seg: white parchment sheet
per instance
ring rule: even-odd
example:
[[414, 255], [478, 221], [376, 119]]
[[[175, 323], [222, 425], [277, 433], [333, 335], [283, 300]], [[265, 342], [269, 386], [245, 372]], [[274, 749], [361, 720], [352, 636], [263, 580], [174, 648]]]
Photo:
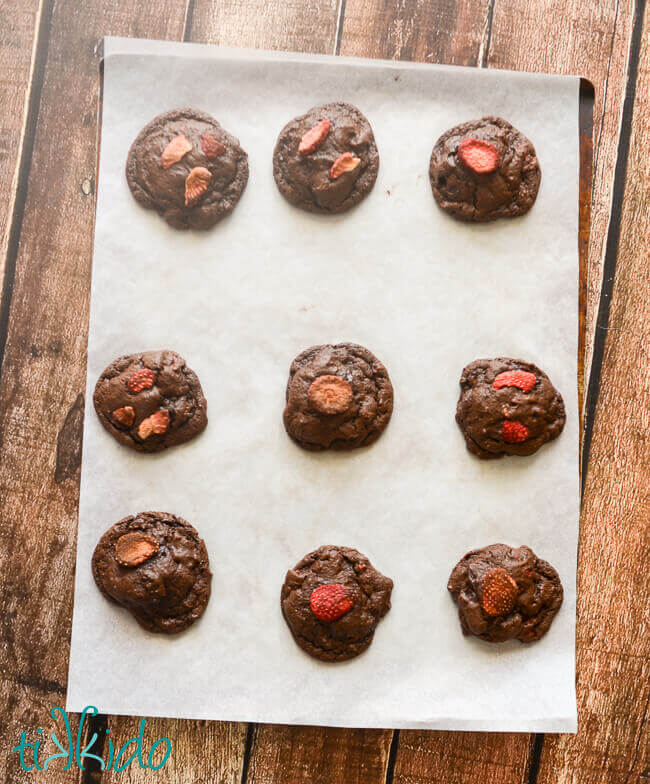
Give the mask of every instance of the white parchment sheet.
[[[578, 530], [577, 292], [578, 166], [578, 79], [447, 67], [220, 49], [216, 47], [107, 39], [101, 157], [94, 256], [75, 600], [67, 707], [77, 711], [92, 703], [105, 713], [347, 726], [515, 731], [575, 731], [574, 650], [576, 554]], [[123, 174], [127, 151], [138, 131], [159, 112], [188, 105], [212, 113], [249, 153], [250, 182], [233, 215], [207, 233], [177, 232], [133, 200]], [[148, 634], [124, 610], [106, 601], [93, 584], [89, 560], [99, 536], [120, 517], [146, 510], [172, 511], [193, 523], [207, 543], [213, 575], [212, 598], [202, 619], [179, 637]], [[354, 341], [369, 347], [387, 366], [396, 392], [392, 422], [375, 446], [346, 453], [311, 454], [300, 449], [284, 434], [282, 415], [289, 364], [298, 352], [315, 343]], [[280, 614], [280, 590], [286, 570], [322, 543], [354, 546], [395, 582], [391, 611], [379, 625], [371, 648], [357, 659], [334, 665], [317, 662], [298, 649]], [[427, 171], [433, 143], [449, 126], [487, 114], [503, 115], [535, 143], [543, 173], [538, 201], [524, 218], [476, 226], [456, 222], [437, 209]], [[382, 163], [374, 190], [355, 210], [340, 216], [314, 216], [293, 208], [278, 194], [272, 175], [272, 151], [283, 124], [315, 105], [335, 100], [351, 101], [363, 111], [374, 129]], [[208, 403], [209, 427], [197, 440], [158, 455], [140, 455], [118, 445], [101, 426], [93, 410], [92, 393], [97, 376], [116, 356], [156, 348], [173, 348], [198, 372]], [[537, 643], [493, 645], [463, 637], [446, 585], [451, 568], [470, 549], [496, 542], [528, 545], [557, 568], [565, 589], [564, 604], [546, 637]], [[461, 369], [474, 358], [500, 355], [525, 358], [543, 367], [564, 397], [568, 420], [562, 436], [530, 458], [482, 461], [469, 454], [454, 419]]]

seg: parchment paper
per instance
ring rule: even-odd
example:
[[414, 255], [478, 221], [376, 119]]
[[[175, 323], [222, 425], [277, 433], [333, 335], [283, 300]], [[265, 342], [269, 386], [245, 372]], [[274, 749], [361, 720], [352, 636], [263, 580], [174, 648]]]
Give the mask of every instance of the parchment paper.
[[[91, 702], [107, 713], [346, 726], [549, 732], [575, 731], [574, 646], [578, 488], [577, 335], [578, 79], [403, 63], [230, 50], [204, 46], [107, 39], [101, 158], [94, 257], [75, 602], [67, 707], [78, 711]], [[239, 138], [251, 161], [248, 187], [232, 216], [208, 233], [177, 232], [135, 202], [125, 182], [124, 166], [130, 142], [158, 112], [185, 105], [208, 111]], [[89, 561], [99, 535], [121, 517], [144, 510], [173, 511], [192, 522], [206, 541], [214, 574], [212, 598], [202, 619], [179, 637], [145, 633], [127, 612], [103, 599], [93, 582]], [[292, 443], [282, 428], [284, 392], [290, 362], [305, 346], [350, 340], [367, 346], [386, 364], [395, 387], [395, 410], [390, 426], [375, 446], [345, 454], [309, 454]], [[279, 595], [285, 572], [308, 552], [325, 543], [355, 546], [395, 582], [392, 605], [367, 653], [346, 663], [327, 666], [297, 648], [280, 614]], [[466, 226], [444, 215], [434, 203], [427, 175], [432, 144], [448, 126], [486, 114], [501, 114], [533, 140], [544, 172], [538, 202], [524, 219]], [[272, 152], [279, 131], [288, 120], [317, 104], [340, 99], [358, 104], [373, 126], [382, 161], [374, 192], [355, 210], [339, 217], [313, 216], [293, 208], [278, 193], [272, 175]], [[93, 385], [106, 364], [121, 354], [157, 348], [176, 349], [199, 375], [209, 404], [209, 429], [195, 441], [156, 456], [140, 455], [120, 446], [103, 430], [92, 408]], [[535, 644], [494, 645], [463, 637], [446, 584], [451, 569], [467, 550], [496, 542], [528, 545], [557, 568], [565, 588], [565, 602], [545, 639]], [[542, 367], [565, 397], [568, 424], [560, 438], [527, 459], [478, 460], [468, 453], [454, 419], [460, 371], [469, 360], [497, 355], [526, 358]]]

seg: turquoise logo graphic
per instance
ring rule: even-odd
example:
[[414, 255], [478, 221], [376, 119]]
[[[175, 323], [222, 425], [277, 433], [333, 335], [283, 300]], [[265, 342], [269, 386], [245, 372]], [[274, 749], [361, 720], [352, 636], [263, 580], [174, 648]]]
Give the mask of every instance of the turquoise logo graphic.
[[[65, 710], [55, 706], [50, 712], [51, 717], [57, 721], [62, 720], [64, 732], [60, 739], [54, 731], [49, 736], [52, 743], [58, 748], [58, 752], [45, 756], [45, 746], [48, 742], [41, 728], [37, 730], [37, 737], [32, 743], [27, 740], [27, 731], [21, 732], [20, 741], [11, 751], [18, 753], [21, 768], [25, 771], [46, 771], [49, 765], [56, 760], [65, 760], [64, 771], [75, 765], [81, 770], [85, 770], [84, 761], [93, 760], [103, 770], [123, 771], [135, 762], [143, 769], [160, 770], [166, 763], [171, 755], [172, 745], [171, 740], [166, 737], [159, 738], [151, 746], [145, 760], [145, 742], [144, 737], [146, 718], [140, 720], [138, 735], [128, 739], [120, 748], [115, 746], [110, 735], [110, 729], [106, 728], [104, 742], [100, 742], [100, 736], [96, 731], [83, 746], [84, 727], [87, 717], [92, 718], [100, 713], [95, 706], [87, 706], [81, 714], [76, 734], [72, 730], [69, 718]], [[101, 754], [92, 753], [92, 748], [101, 749]]]

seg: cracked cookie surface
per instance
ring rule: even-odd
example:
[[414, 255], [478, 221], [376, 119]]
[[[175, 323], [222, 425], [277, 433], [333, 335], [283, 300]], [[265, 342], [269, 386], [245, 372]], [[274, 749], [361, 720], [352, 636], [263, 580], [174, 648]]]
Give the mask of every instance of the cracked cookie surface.
[[[310, 109], [307, 113], [290, 121], [281, 131], [274, 150], [273, 163], [274, 178], [281, 193], [291, 204], [309, 212], [330, 214], [345, 212], [365, 198], [373, 188], [379, 167], [379, 156], [372, 129], [367, 119], [356, 107], [344, 102], [334, 102]], [[328, 129], [311, 152], [299, 153], [304, 135], [325, 121], [329, 123]], [[360, 162], [337, 176], [332, 177], [332, 168], [338, 158], [347, 154]]]
[[[238, 140], [224, 129], [211, 115], [189, 108], [171, 110], [154, 118], [137, 136], [129, 151], [126, 164], [126, 178], [134, 198], [146, 208], [155, 210], [175, 229], [209, 229], [232, 211], [240, 199], [248, 180], [248, 159]], [[202, 169], [198, 190], [188, 192], [187, 183], [190, 173]]]
[[473, 635], [489, 642], [503, 642], [510, 639], [517, 639], [524, 643], [539, 640], [548, 630], [563, 601], [563, 590], [558, 573], [549, 563], [537, 557], [530, 548], [523, 546], [515, 549], [503, 544], [494, 544], [467, 553], [453, 569], [447, 587], [457, 605], [462, 630], [465, 635]]
[[566, 420], [564, 403], [560, 394], [543, 371], [533, 364], [521, 360], [506, 358], [477, 359], [464, 367], [460, 381], [461, 391], [457, 406], [456, 420], [465, 438], [468, 450], [482, 459], [491, 459], [511, 455], [527, 456], [533, 454], [544, 444], [558, 437], [562, 431]]
[[170, 634], [181, 632], [196, 621], [204, 611], [210, 596], [212, 578], [205, 544], [191, 524], [175, 515], [158, 512], [145, 512], [120, 520], [104, 533], [97, 545], [92, 557], [92, 573], [98, 588], [106, 598], [127, 609], [143, 628], [151, 632]]
[[[352, 658], [362, 653], [370, 646], [378, 623], [390, 609], [390, 599], [393, 582], [375, 569], [366, 556], [352, 548], [329, 545], [321, 547], [305, 556], [295, 567], [287, 572], [281, 593], [282, 612], [297, 644], [311, 656], [325, 662], [336, 662]], [[322, 591], [324, 586], [339, 586], [338, 590], [345, 595], [346, 604], [342, 615], [331, 621], [322, 620], [314, 613], [320, 611], [313, 598], [316, 591]]]
[[207, 424], [207, 404], [198, 377], [186, 364], [184, 359], [173, 351], [163, 350], [122, 356], [113, 361], [102, 373], [95, 387], [93, 399], [95, 409], [102, 424], [118, 442], [140, 452], [153, 453], [188, 441], [203, 431]]
[[367, 446], [377, 440], [388, 424], [393, 410], [393, 388], [386, 368], [368, 349], [353, 343], [317, 345], [303, 351], [292, 362], [286, 392], [286, 405], [283, 417], [286, 432], [302, 447], [315, 452], [326, 449], [347, 450]]
[[[530, 210], [536, 200], [541, 178], [541, 171], [533, 145], [523, 134], [502, 118], [496, 117], [485, 117], [479, 120], [462, 123], [448, 130], [435, 142], [430, 161], [429, 174], [434, 197], [439, 206], [454, 217], [468, 222], [485, 222], [504, 217], [509, 218], [520, 216]], [[495, 166], [472, 168], [473, 161], [468, 157], [469, 166], [463, 162], [463, 155], [459, 148], [470, 140], [490, 149], [496, 158]]]

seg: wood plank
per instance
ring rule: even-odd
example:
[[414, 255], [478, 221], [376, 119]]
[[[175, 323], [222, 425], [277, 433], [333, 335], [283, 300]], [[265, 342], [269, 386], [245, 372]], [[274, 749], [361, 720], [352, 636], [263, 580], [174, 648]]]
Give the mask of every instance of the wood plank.
[[586, 343], [585, 376], [589, 376], [595, 319], [598, 308], [602, 278], [602, 260], [610, 213], [614, 166], [619, 136], [634, 0], [621, 0], [615, 3], [596, 0], [563, 0], [561, 10], [550, 11], [549, 4], [524, 0], [495, 0], [493, 19], [487, 63], [490, 67], [580, 75], [590, 80], [595, 87], [594, 130], [594, 180], [592, 198], [591, 231], [587, 288]]
[[6, 0], [5, 4], [0, 4], [0, 106], [2, 110], [0, 121], [0, 303], [2, 299], [2, 283], [4, 279], [11, 218], [13, 214], [17, 192], [19, 169], [24, 140], [35, 56], [35, 49], [43, 0]]
[[446, 784], [478, 784], [511, 784], [528, 782], [529, 754], [532, 742], [528, 734], [458, 732], [400, 731], [393, 781], [397, 784], [429, 784], [434, 781]]
[[580, 780], [580, 784], [647, 784], [650, 780], [650, 619], [647, 608], [650, 580], [647, 566], [650, 559], [650, 446], [650, 370], [648, 332], [650, 317], [648, 282], [650, 278], [650, 216], [647, 203], [650, 162], [647, 153], [647, 130], [650, 125], [650, 10], [646, 9], [635, 94], [620, 235], [600, 389], [583, 504], [578, 613], [578, 674], [579, 732], [577, 736], [550, 736], [543, 745], [538, 784], [563, 784]]
[[[160, 737], [168, 737], [172, 744], [172, 750], [168, 760], [159, 771], [143, 770], [136, 765], [122, 772], [105, 771], [95, 777], [93, 784], [123, 784], [126, 778], [130, 784], [144, 784], [150, 782], [160, 784], [186, 784], [190, 782], [217, 782], [221, 784], [241, 784], [247, 725], [240, 723], [160, 719], [147, 719], [145, 729], [145, 761], [152, 744]], [[136, 717], [109, 717], [108, 721], [111, 728], [111, 735], [122, 743], [137, 735], [140, 719]], [[153, 764], [160, 764], [165, 748], [161, 746]]]
[[309, 0], [309, 4], [301, 0], [196, 0], [189, 29], [188, 40], [219, 45], [318, 53], [334, 53], [340, 0]]
[[[179, 39], [184, 35], [186, 6], [174, 0], [143, 4], [136, 0], [95, 0], [81, 4], [74, 0], [60, 0], [52, 5], [51, 31], [18, 254], [8, 336], [0, 388], [0, 532], [4, 545], [0, 551], [2, 623], [0, 629], [3, 662], [2, 691], [10, 704], [0, 731], [2, 748], [9, 749], [17, 742], [21, 729], [53, 728], [48, 711], [64, 701], [72, 607], [80, 457], [94, 204], [99, 72], [99, 43], [104, 33]], [[206, 768], [194, 744], [205, 743], [224, 752], [211, 755], [211, 768], [218, 780], [238, 782], [243, 762], [245, 726], [215, 724], [208, 726], [150, 719], [148, 728], [152, 735], [172, 737], [176, 762], [184, 771], [176, 780], [187, 781], [184, 774]], [[17, 755], [1, 755], [0, 774], [5, 781], [27, 781], [30, 774], [19, 770]], [[115, 739], [130, 737], [131, 719], [108, 719]], [[66, 772], [56, 766], [57, 781], [67, 784], [82, 775], [74, 767]], [[131, 781], [159, 780], [154, 772], [149, 779], [135, 768]]]
[[491, 0], [479, 0], [469, 3], [459, 3], [454, 0], [440, 0], [434, 3], [423, 0], [403, 0], [399, 3], [385, 2], [381, 0], [347, 0], [342, 28], [340, 51], [342, 55], [440, 63], [459, 65], [480, 65], [488, 39]]
[[391, 732], [379, 730], [354, 730], [318, 727], [292, 727], [273, 725], [257, 725], [253, 741], [247, 781], [256, 784], [333, 784], [353, 782], [357, 784], [377, 784], [384, 781], [389, 757]]
[[[377, 0], [347, 0], [340, 54], [424, 61], [470, 66], [481, 65], [486, 57], [489, 38], [491, 2], [482, 2], [461, 4], [448, 0], [438, 3], [428, 3], [411, 0], [397, 4], [384, 3]], [[394, 784], [418, 784], [433, 781], [443, 781], [447, 784], [482, 781], [486, 784], [515, 784], [526, 780], [531, 736], [507, 733], [503, 734], [400, 731], [393, 773]]]

